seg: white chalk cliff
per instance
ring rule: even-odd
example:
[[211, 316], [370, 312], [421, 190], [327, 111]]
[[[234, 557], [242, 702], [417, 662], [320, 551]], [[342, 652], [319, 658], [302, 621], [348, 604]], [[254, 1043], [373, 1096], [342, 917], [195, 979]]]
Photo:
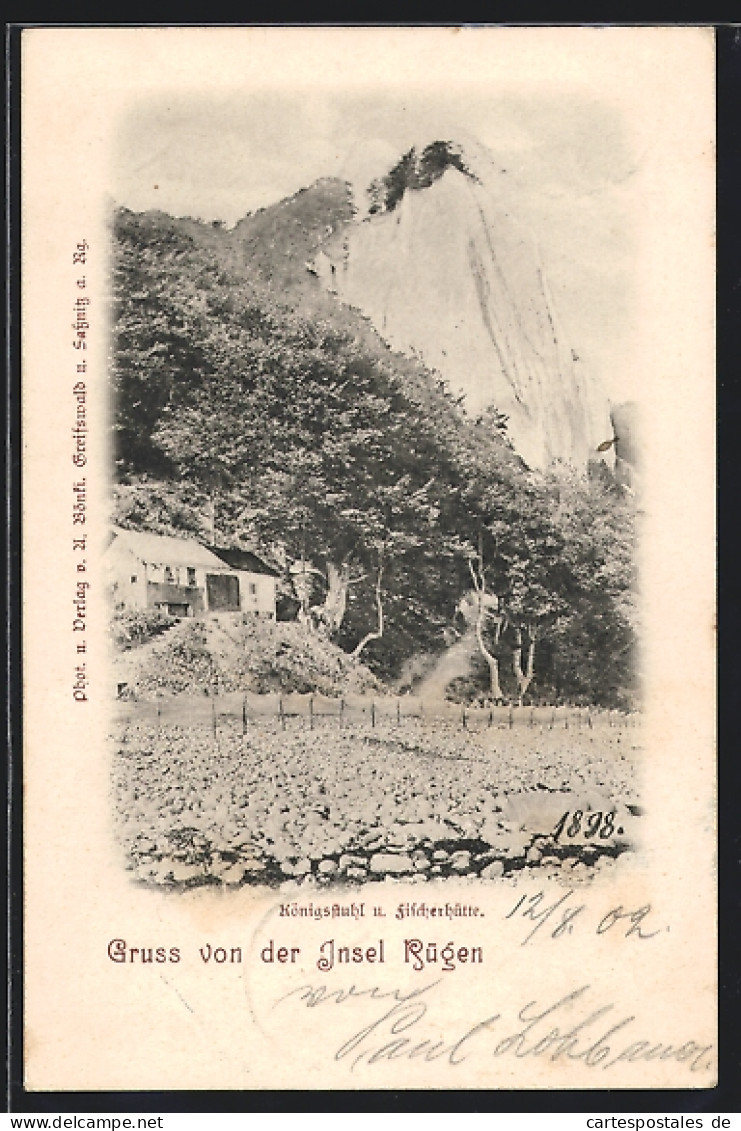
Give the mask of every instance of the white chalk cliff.
[[465, 408], [474, 418], [491, 404], [508, 417], [508, 434], [513, 446], [529, 467], [543, 469], [557, 457], [583, 468], [600, 443], [612, 435], [609, 403], [596, 378], [585, 371], [560, 325], [535, 243], [497, 199], [496, 179], [478, 155], [474, 173], [450, 165], [427, 187], [407, 189], [392, 208], [361, 215], [327, 240], [311, 266], [337, 297], [363, 311], [392, 348], [418, 356], [426, 365], [439, 371], [456, 395], [465, 394]]

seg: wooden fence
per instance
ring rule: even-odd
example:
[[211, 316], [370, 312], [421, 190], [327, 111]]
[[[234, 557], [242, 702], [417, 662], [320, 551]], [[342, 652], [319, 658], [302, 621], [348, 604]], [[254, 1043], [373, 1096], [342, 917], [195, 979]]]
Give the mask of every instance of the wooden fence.
[[272, 720], [282, 727], [320, 728], [353, 726], [378, 727], [451, 723], [465, 730], [477, 731], [489, 728], [577, 729], [601, 727], [636, 727], [638, 716], [619, 711], [590, 707], [560, 706], [476, 706], [455, 704], [447, 701], [428, 701], [409, 696], [351, 696], [331, 698], [315, 694], [264, 694], [233, 692], [214, 695], [183, 695], [163, 696], [150, 700], [118, 700], [114, 717], [121, 722], [152, 725], [209, 726], [215, 731], [223, 728], [248, 730], [262, 721]]

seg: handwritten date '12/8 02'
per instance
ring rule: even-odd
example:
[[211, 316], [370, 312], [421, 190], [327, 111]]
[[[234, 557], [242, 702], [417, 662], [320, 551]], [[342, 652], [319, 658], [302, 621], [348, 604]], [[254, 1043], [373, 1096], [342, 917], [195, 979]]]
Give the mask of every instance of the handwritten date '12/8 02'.
[[615, 835], [622, 835], [625, 829], [615, 826], [615, 812], [590, 811], [586, 812], [578, 809], [565, 812], [556, 825], [551, 835], [554, 841], [558, 841], [562, 834], [572, 839], [580, 835], [586, 839], [600, 838], [604, 840], [608, 840]]
[[[555, 940], [572, 935], [576, 921], [583, 918], [587, 910], [587, 903], [574, 904], [572, 900], [574, 893], [573, 888], [550, 903], [543, 891], [531, 896], [523, 895], [503, 918], [535, 924], [519, 945], [525, 946], [541, 929], [546, 928], [544, 933]], [[653, 938], [669, 929], [665, 927], [651, 930], [652, 908], [650, 903], [634, 909], [626, 908], [621, 905], [612, 908], [601, 918], [596, 926], [596, 934], [600, 936], [613, 932], [642, 940]]]

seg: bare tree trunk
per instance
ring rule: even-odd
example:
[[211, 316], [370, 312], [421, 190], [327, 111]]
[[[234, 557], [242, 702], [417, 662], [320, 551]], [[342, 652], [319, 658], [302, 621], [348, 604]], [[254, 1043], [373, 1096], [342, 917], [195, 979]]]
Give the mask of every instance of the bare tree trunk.
[[504, 698], [499, 679], [499, 662], [497, 657], [487, 653], [486, 658], [489, 666], [490, 678], [490, 698], [496, 702], [501, 702]]
[[483, 627], [487, 618], [494, 623], [494, 650], [498, 646], [505, 619], [499, 611], [492, 613], [487, 610], [484, 599], [485, 595], [485, 582], [480, 570], [478, 574], [470, 561], [469, 567], [478, 599], [478, 612], [475, 629], [477, 642], [481, 653], [486, 660], [489, 668], [490, 678], [490, 694], [492, 699], [498, 701], [504, 699], [500, 684], [499, 675], [499, 662], [495, 652], [489, 649], [484, 639], [483, 632]]
[[525, 692], [524, 688], [525, 678], [521, 663], [522, 637], [522, 632], [519, 626], [515, 628], [515, 640], [512, 652], [512, 662], [518, 693], [518, 697], [519, 705], [522, 706]]
[[302, 548], [302, 557], [292, 563], [290, 570], [291, 578], [294, 592], [299, 602], [298, 621], [308, 629], [315, 629], [319, 620], [317, 609], [310, 604], [314, 585], [314, 579], [323, 575], [307, 559], [305, 555], [305, 549]]
[[209, 545], [216, 545], [216, 511], [215, 496], [213, 491], [211, 491], [208, 498], [207, 511], [207, 520]]
[[311, 611], [316, 618], [318, 626], [324, 629], [330, 636], [334, 636], [339, 630], [344, 618], [347, 606], [348, 589], [350, 582], [350, 567], [348, 562], [344, 561], [337, 567], [331, 560], [327, 565], [327, 577], [328, 589], [323, 605], [313, 607]]
[[519, 704], [523, 705], [524, 698], [534, 677], [534, 661], [537, 635], [535, 629], [530, 629], [528, 635], [527, 658], [524, 672], [522, 666], [522, 654], [523, 644], [522, 629], [518, 626], [515, 630], [515, 645], [512, 652], [514, 673], [518, 690]]
[[356, 647], [352, 653], [352, 658], [358, 658], [367, 644], [374, 640], [382, 638], [384, 630], [384, 620], [381, 585], [382, 584], [383, 564], [379, 565], [375, 590], [375, 597], [377, 612], [377, 629], [366, 634]]
[[528, 652], [526, 666], [526, 670], [527, 684], [525, 690], [527, 690], [534, 677], [534, 660], [535, 656], [537, 635], [535, 631], [531, 631], [528, 647]]
[[[482, 618], [480, 618], [476, 626], [476, 636], [480, 651], [486, 660], [489, 668], [490, 678], [490, 696], [496, 701], [504, 699], [500, 684], [499, 677], [499, 661], [496, 655], [488, 649], [483, 639], [482, 626]], [[498, 642], [501, 630], [501, 621], [496, 624], [495, 647]]]

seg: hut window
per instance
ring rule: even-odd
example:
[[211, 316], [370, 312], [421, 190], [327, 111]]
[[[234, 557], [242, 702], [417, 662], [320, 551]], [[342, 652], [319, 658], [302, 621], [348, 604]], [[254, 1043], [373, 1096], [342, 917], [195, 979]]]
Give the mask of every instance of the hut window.
[[196, 571], [194, 567], [187, 567], [187, 586], [192, 587], [196, 585]]
[[165, 574], [165, 583], [173, 583], [175, 579], [173, 571], [171, 567], [165, 567], [164, 576]]
[[137, 580], [137, 576], [138, 575], [134, 574], [130, 576], [130, 583], [132, 584], [136, 584]]

